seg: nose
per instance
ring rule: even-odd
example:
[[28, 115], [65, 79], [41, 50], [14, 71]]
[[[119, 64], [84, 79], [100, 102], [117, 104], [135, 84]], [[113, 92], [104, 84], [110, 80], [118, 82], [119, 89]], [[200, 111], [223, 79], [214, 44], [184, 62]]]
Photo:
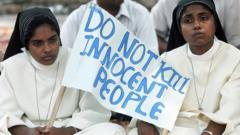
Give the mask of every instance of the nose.
[[196, 20], [194, 22], [194, 30], [198, 30], [201, 29], [200, 25], [200, 21]]
[[47, 43], [45, 43], [44, 46], [44, 52], [47, 53], [51, 52], [52, 49], [51, 48], [49, 44]]

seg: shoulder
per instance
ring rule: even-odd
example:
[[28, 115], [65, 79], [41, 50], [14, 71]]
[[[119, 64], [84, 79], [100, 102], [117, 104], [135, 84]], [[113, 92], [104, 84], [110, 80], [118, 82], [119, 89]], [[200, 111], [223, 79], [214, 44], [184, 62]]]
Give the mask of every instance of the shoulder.
[[165, 61], [170, 65], [174, 67], [180, 71], [183, 70], [184, 72], [184, 69], [186, 65], [187, 64], [183, 64], [186, 63], [187, 59], [186, 50], [186, 45], [182, 45], [184, 46], [181, 46], [175, 49], [168, 52], [163, 53], [160, 57], [161, 57], [161, 59]]
[[67, 18], [68, 21], [70, 19], [78, 21], [81, 20], [84, 14], [85, 10], [87, 6], [87, 4], [82, 4], [84, 5], [81, 5], [76, 9], [71, 12]]
[[219, 41], [220, 48], [219, 49], [215, 57], [216, 57], [215, 60], [214, 60], [217, 66], [215, 67], [218, 67], [219, 71], [222, 70], [224, 74], [228, 74], [229, 76], [233, 75], [232, 73], [236, 72], [235, 76], [236, 75], [239, 76], [240, 70], [240, 51], [234, 46], [230, 44], [226, 43], [222, 41]]
[[89, 2], [85, 4], [81, 4], [79, 7], [72, 11], [73, 14], [79, 13], [83, 14], [82, 10], [83, 12], [87, 7], [89, 3], [90, 5], [90, 2]]
[[169, 5], [169, 3], [170, 5], [172, 0], [158, 0], [157, 3], [152, 7], [159, 10], [160, 10], [165, 6]]
[[24, 68], [24, 66], [29, 64], [29, 60], [27, 54], [24, 52], [17, 54], [1, 62], [1, 67], [2, 69], [13, 70], [18, 70], [18, 71]]
[[124, 3], [126, 6], [128, 10], [131, 15], [135, 15], [136, 17], [136, 15], [143, 16], [144, 15], [145, 16], [150, 14], [146, 7], [145, 7], [142, 5], [134, 1], [130, 0], [125, 0]]
[[186, 54], [186, 44], [184, 45], [179, 47], [168, 52], [163, 53], [161, 56], [162, 58], [173, 59], [179, 58], [179, 56], [182, 57], [180, 56], [185, 56]]
[[227, 58], [235, 60], [240, 61], [240, 50], [235, 47], [234, 45], [221, 41], [219, 41], [220, 45], [220, 50], [218, 55], [223, 55], [221, 56], [225, 57], [225, 59]]
[[152, 10], [156, 11], [165, 12], [163, 11], [167, 12], [167, 11], [171, 13], [173, 9], [177, 6], [178, 0], [158, 0], [158, 1], [152, 8]]

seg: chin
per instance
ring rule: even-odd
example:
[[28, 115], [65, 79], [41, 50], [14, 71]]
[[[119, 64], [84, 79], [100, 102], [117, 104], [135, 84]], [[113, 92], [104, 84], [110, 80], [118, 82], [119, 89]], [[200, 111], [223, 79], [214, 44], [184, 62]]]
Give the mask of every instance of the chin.
[[55, 61], [56, 60], [52, 61], [41, 61], [40, 63], [44, 65], [52, 65]]
[[188, 43], [196, 47], [203, 47], [207, 44], [206, 40], [198, 40], [200, 41], [195, 41], [191, 43]]

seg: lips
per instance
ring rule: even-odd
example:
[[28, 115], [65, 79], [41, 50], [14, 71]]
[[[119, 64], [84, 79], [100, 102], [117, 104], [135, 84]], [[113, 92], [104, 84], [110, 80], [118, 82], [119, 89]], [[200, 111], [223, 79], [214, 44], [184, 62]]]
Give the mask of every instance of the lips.
[[200, 32], [195, 32], [195, 34], [194, 32], [192, 36], [196, 38], [203, 38], [204, 37], [204, 33]]
[[48, 56], [44, 56], [42, 59], [45, 61], [51, 61], [55, 59], [55, 56], [50, 55]]

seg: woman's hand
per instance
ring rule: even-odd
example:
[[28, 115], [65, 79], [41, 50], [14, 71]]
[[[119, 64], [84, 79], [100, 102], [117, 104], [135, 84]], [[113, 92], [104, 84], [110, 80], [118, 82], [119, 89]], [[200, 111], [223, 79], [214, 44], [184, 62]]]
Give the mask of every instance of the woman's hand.
[[38, 128], [30, 128], [26, 126], [22, 125], [17, 125], [19, 126], [16, 126], [9, 128], [9, 132], [13, 135], [40, 135], [40, 132]]
[[60, 128], [52, 127], [46, 130], [46, 128], [45, 128], [41, 130], [41, 135], [72, 135], [76, 133], [76, 130], [72, 127], [64, 127]]
[[217, 135], [222, 135], [222, 134], [224, 131], [226, 127], [227, 126], [223, 124], [219, 124], [213, 121], [210, 121], [206, 129], [205, 130], [212, 132], [210, 133], [204, 132], [200, 135], [212, 135], [210, 134]]
[[159, 135], [157, 128], [153, 125], [146, 122], [140, 121], [139, 120], [137, 121], [138, 135]]

